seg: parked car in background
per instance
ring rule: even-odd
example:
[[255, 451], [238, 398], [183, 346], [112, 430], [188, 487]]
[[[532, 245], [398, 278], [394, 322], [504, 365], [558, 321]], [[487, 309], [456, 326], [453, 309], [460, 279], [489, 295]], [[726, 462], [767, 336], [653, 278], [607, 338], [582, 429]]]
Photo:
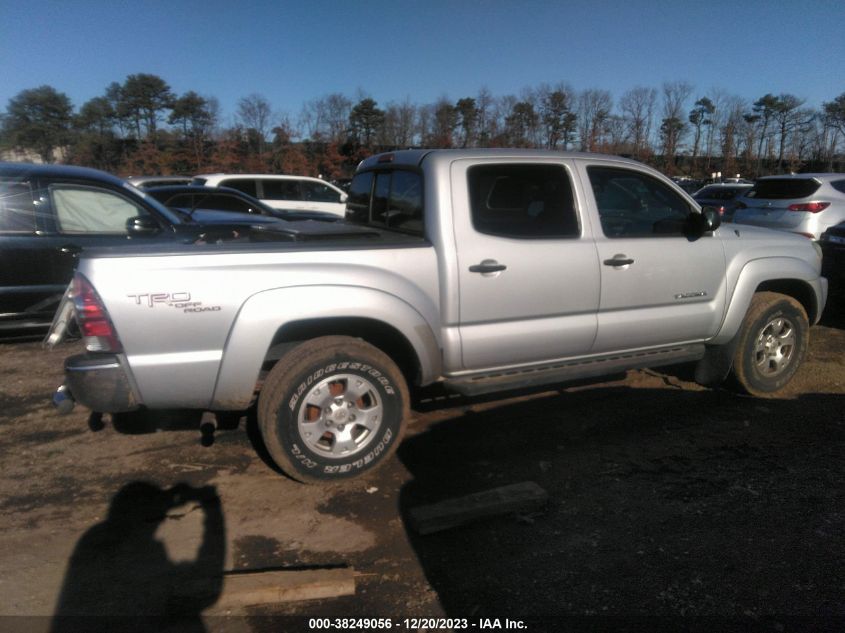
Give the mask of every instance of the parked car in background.
[[822, 272], [830, 281], [832, 290], [837, 291], [845, 296], [845, 221], [826, 230], [821, 236], [819, 242], [823, 252], [823, 261]]
[[691, 194], [701, 188], [703, 181], [698, 179], [694, 179], [686, 176], [676, 176], [671, 178], [672, 181], [687, 193]]
[[127, 181], [137, 187], [142, 188], [154, 187], [168, 185], [190, 184], [192, 177], [188, 176], [134, 176], [127, 178]]
[[120, 247], [142, 244], [229, 240], [244, 234], [255, 224], [283, 222], [275, 217], [246, 215], [240, 213], [203, 216], [202, 221], [171, 211], [152, 197], [121, 179], [97, 170], [77, 167], [15, 163], [0, 163], [0, 336], [24, 334], [49, 325], [58, 303], [71, 279], [79, 253], [91, 247]]
[[345, 216], [347, 194], [339, 188], [318, 178], [298, 176], [259, 174], [207, 174], [195, 176], [191, 184], [219, 187], [223, 186], [236, 189], [258, 199], [275, 208], [286, 210], [302, 210], [328, 212], [341, 217]]
[[790, 231], [818, 240], [825, 230], [845, 220], [845, 173], [811, 173], [761, 177], [742, 199], [745, 207], [737, 210], [734, 216], [734, 222]]
[[286, 220], [309, 220], [337, 221], [340, 217], [331, 213], [316, 211], [283, 210], [274, 208], [238, 190], [226, 187], [211, 187], [199, 185], [177, 185], [145, 188], [145, 192], [169, 208], [188, 215], [192, 219], [201, 223], [215, 220], [221, 213], [225, 213], [232, 219], [243, 219], [244, 213], [263, 218], [276, 218]]
[[728, 222], [732, 220], [735, 211], [741, 204], [740, 200], [743, 194], [750, 190], [754, 186], [750, 183], [746, 184], [735, 184], [715, 183], [704, 186], [693, 194], [693, 198], [702, 206], [710, 206], [718, 210], [724, 221]]

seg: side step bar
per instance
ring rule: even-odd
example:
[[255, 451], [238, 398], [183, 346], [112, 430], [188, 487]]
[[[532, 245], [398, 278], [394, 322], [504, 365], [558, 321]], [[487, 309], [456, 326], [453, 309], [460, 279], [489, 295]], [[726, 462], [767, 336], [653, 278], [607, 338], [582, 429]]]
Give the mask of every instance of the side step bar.
[[644, 351], [593, 357], [547, 365], [516, 369], [445, 380], [444, 386], [463, 395], [472, 396], [507, 390], [515, 390], [532, 387], [562, 383], [605, 376], [629, 370], [698, 361], [705, 355], [705, 344], [691, 344]]

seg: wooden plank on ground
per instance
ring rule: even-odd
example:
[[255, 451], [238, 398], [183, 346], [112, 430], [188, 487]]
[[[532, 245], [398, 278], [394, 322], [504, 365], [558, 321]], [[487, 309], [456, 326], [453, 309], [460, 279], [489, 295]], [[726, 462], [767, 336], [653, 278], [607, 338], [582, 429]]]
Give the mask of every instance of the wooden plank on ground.
[[537, 510], [548, 502], [548, 493], [534, 482], [529, 481], [501, 487], [410, 509], [409, 514], [409, 523], [416, 532], [423, 535], [459, 526], [482, 518], [514, 512], [524, 512]]
[[227, 574], [224, 578], [223, 589], [219, 599], [214, 606], [214, 610], [262, 604], [328, 598], [355, 594], [355, 574], [352, 568], [301, 570], [287, 571], [269, 571], [239, 574]]

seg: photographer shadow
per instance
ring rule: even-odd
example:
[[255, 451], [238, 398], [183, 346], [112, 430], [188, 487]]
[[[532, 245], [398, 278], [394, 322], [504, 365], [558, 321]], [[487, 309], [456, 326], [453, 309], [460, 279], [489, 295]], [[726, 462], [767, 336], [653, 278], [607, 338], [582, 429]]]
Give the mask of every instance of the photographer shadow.
[[[112, 499], [107, 518], [87, 531], [78, 542], [70, 559], [50, 631], [56, 633], [70, 631], [171, 631], [199, 632], [206, 630], [201, 618], [202, 611], [217, 602], [222, 589], [225, 548], [225, 530], [220, 501], [213, 487], [195, 488], [182, 483], [166, 491], [149, 482], [137, 481], [124, 485]], [[197, 509], [203, 511], [203, 530], [202, 541], [194, 561], [176, 563], [170, 560], [163, 543], [155, 538], [156, 532], [165, 521], [176, 520]]]

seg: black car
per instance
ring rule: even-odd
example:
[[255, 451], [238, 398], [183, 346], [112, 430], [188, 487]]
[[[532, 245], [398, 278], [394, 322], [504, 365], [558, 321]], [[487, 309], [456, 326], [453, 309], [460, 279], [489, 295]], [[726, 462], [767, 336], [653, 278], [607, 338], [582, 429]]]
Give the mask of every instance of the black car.
[[[165, 186], [145, 187], [143, 191], [177, 213], [185, 214], [193, 220], [201, 223], [218, 221], [220, 211], [230, 214], [250, 214], [254, 216], [290, 220], [307, 220], [336, 221], [340, 218], [335, 214], [317, 211], [299, 210], [282, 210], [274, 208], [247, 194], [236, 189], [227, 187], [213, 187], [198, 185], [169, 185]], [[237, 215], [229, 215], [230, 218], [237, 218]]]
[[282, 222], [276, 218], [236, 213], [217, 213], [198, 219], [176, 213], [125, 181], [98, 170], [67, 166], [0, 163], [0, 336], [18, 335], [42, 329], [50, 323], [57, 304], [71, 278], [78, 254], [85, 248], [145, 243], [215, 241], [233, 239], [242, 235], [253, 225]]
[[831, 291], [835, 291], [841, 295], [845, 296], [845, 222], [833, 226], [826, 230], [820, 237], [819, 243], [822, 249], [823, 255], [822, 274], [829, 279], [831, 286]]
[[716, 208], [722, 216], [723, 222], [730, 222], [737, 208], [741, 208], [743, 204], [741, 201], [742, 196], [746, 193], [753, 187], [753, 183], [727, 183], [723, 184], [717, 183], [704, 186], [693, 194], [693, 198], [702, 206], [710, 206]]

